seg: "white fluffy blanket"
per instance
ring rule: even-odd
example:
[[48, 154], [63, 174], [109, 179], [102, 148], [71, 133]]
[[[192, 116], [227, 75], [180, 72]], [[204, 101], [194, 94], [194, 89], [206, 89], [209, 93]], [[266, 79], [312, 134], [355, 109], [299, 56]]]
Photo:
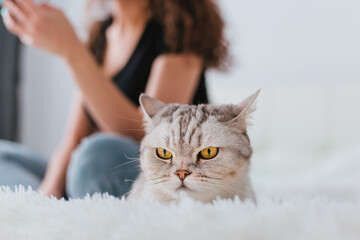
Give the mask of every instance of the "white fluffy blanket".
[[95, 196], [80, 200], [65, 201], [47, 198], [29, 190], [20, 189], [15, 193], [5, 189], [0, 190], [0, 240], [23, 239], [126, 239], [223, 239], [360, 239], [360, 155], [350, 155], [346, 157], [331, 159], [312, 171], [307, 171], [294, 178], [260, 181], [255, 181], [258, 203], [225, 200], [217, 200], [212, 204], [204, 204], [193, 201], [185, 196], [180, 203], [167, 205], [142, 201], [130, 203], [122, 200], [107, 196]]

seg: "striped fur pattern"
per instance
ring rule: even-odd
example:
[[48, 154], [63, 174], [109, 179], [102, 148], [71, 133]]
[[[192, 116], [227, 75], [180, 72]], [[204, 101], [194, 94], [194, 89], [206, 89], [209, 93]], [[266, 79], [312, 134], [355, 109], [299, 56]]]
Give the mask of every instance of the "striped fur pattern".
[[[254, 200], [254, 196], [248, 175], [252, 150], [249, 138], [246, 131], [249, 114], [254, 111], [254, 102], [259, 92], [258, 91], [238, 105], [197, 105], [165, 104], [146, 95], [141, 95], [140, 102], [145, 114], [145, 121], [146, 135], [141, 143], [140, 152], [140, 162], [142, 173], [136, 181], [128, 198], [144, 198], [162, 202], [177, 201], [182, 191], [197, 200], [208, 203], [217, 197], [226, 198], [233, 198], [236, 194], [242, 199], [250, 198]], [[209, 147], [217, 147], [219, 151], [215, 158], [208, 160], [199, 158], [199, 151]], [[168, 160], [163, 160], [156, 155], [156, 148], [166, 149], [172, 153], [172, 158]], [[183, 181], [175, 173], [181, 169], [190, 173]]]

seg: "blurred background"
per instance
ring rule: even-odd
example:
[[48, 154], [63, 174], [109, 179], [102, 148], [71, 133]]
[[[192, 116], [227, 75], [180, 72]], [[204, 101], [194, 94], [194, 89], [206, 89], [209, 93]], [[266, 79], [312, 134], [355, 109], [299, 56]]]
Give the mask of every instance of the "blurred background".
[[[263, 88], [258, 100], [258, 108], [253, 117], [253, 124], [249, 130], [254, 149], [253, 166], [253, 173], [255, 180], [278, 174], [294, 174], [302, 169], [307, 169], [335, 158], [339, 159], [350, 155], [352, 159], [360, 160], [360, 52], [360, 0], [251, 0], [221, 0], [219, 3], [227, 24], [226, 34], [231, 43], [231, 51], [234, 61], [232, 68], [226, 73], [211, 71], [207, 74], [209, 94], [213, 103], [237, 103], [258, 89]], [[0, 124], [0, 137], [16, 140], [47, 156], [51, 154], [63, 134], [72, 95], [75, 87], [68, 69], [61, 60], [43, 51], [18, 45], [16, 39], [8, 35], [1, 25], [0, 38]], [[68, 1], [60, 0], [52, 0], [51, 3], [63, 9], [72, 21], [80, 36], [84, 36], [83, 11], [85, 0]], [[18, 86], [18, 98], [14, 97]]]

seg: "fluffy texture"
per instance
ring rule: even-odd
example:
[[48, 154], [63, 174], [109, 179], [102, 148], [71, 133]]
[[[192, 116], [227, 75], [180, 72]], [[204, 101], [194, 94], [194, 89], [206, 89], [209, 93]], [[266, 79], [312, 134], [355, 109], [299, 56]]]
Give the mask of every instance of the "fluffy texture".
[[34, 192], [21, 190], [15, 193], [5, 190], [0, 191], [0, 238], [4, 240], [27, 239], [32, 240], [67, 239], [115, 239], [185, 239], [214, 239], [279, 239], [360, 239], [360, 204], [358, 200], [352, 199], [338, 199], [330, 198], [325, 195], [303, 197], [299, 194], [292, 197], [283, 198], [260, 194], [257, 205], [249, 201], [242, 202], [238, 199], [232, 200], [217, 200], [212, 204], [204, 204], [185, 197], [178, 203], [162, 204], [142, 200], [130, 202], [107, 196], [96, 196], [82, 200], [76, 200], [66, 201], [47, 198]]
[[[354, 149], [339, 153], [314, 166], [310, 170], [298, 171], [296, 175], [289, 175], [281, 177], [277, 173], [260, 181], [261, 173], [254, 169], [254, 188], [257, 195], [257, 205], [248, 201], [242, 202], [238, 199], [232, 200], [217, 200], [212, 204], [205, 204], [186, 197], [178, 203], [162, 204], [144, 200], [126, 201], [107, 196], [96, 196], [80, 200], [72, 200], [68, 201], [52, 199], [42, 196], [37, 193], [21, 189], [15, 193], [5, 189], [0, 190], [0, 240], [10, 240], [89, 239], [158, 239], [205, 239], [209, 240], [216, 239], [275, 239], [279, 240], [286, 239], [353, 239], [360, 240], [360, 149], [357, 145]], [[265, 159], [259, 155], [258, 159]]]
[[227, 198], [238, 196], [243, 200], [247, 198], [254, 200], [254, 195], [248, 175], [252, 150], [247, 132], [247, 119], [254, 108], [254, 102], [260, 91], [258, 91], [237, 105], [193, 105], [165, 104], [146, 95], [141, 95], [140, 102], [145, 114], [146, 135], [141, 143], [140, 152], [140, 162], [142, 173], [135, 183], [128, 199], [139, 198], [166, 202], [179, 200], [181, 192], [186, 192], [190, 197], [203, 202], [213, 201], [216, 197]]

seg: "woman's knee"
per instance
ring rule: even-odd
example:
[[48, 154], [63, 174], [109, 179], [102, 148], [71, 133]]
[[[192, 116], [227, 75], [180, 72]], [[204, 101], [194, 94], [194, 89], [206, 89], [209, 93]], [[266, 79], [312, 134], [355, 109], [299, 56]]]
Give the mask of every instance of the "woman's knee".
[[[83, 141], [73, 154], [70, 163], [67, 174], [67, 191], [70, 197], [84, 197], [87, 193], [91, 194], [97, 192], [112, 192], [117, 191], [116, 186], [106, 187], [114, 184], [108, 182], [113, 180], [117, 182], [122, 181], [122, 178], [127, 178], [137, 174], [138, 170], [136, 165], [138, 164], [134, 159], [138, 159], [138, 144], [134, 141], [128, 138], [114, 135], [99, 133], [85, 139]], [[114, 185], [119, 185], [118, 183]]]
[[44, 162], [46, 162], [46, 160], [42, 157], [26, 147], [25, 146], [18, 143], [0, 139], [0, 157], [7, 158], [7, 157], [10, 158], [13, 156], [27, 158], [38, 159]]

